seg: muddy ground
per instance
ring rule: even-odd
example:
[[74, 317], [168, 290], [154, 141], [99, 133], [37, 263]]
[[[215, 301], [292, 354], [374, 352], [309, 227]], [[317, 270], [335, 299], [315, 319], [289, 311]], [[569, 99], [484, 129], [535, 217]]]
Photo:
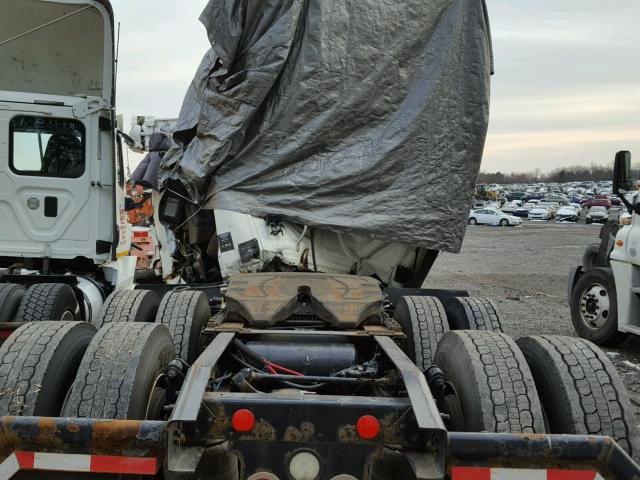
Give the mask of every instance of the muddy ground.
[[[495, 300], [502, 312], [504, 332], [516, 337], [534, 334], [576, 335], [572, 325], [566, 295], [568, 273], [571, 267], [579, 265], [585, 247], [590, 243], [598, 241], [599, 226], [581, 224], [525, 223], [519, 227], [500, 227], [478, 226], [468, 227], [461, 254], [442, 254], [436, 263], [425, 285], [438, 288], [456, 288], [468, 290], [471, 295], [488, 296]], [[640, 422], [640, 337], [632, 337], [618, 348], [606, 348], [606, 352], [617, 368], [629, 392]]]

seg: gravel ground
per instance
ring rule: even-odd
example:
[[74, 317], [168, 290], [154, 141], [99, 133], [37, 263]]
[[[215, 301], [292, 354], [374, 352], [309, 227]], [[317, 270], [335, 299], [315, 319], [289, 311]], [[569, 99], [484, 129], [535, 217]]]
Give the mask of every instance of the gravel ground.
[[[504, 331], [516, 338], [521, 336], [540, 334], [576, 335], [572, 325], [566, 294], [568, 273], [571, 268], [580, 264], [583, 251], [589, 243], [599, 241], [599, 225], [541, 223], [525, 222], [521, 227], [498, 227], [478, 226], [468, 227], [461, 254], [441, 254], [426, 282], [424, 287], [466, 289], [471, 295], [484, 296], [495, 299], [502, 313]], [[640, 337], [631, 337], [617, 349], [607, 348], [606, 352], [618, 370], [628, 390], [640, 422]]]

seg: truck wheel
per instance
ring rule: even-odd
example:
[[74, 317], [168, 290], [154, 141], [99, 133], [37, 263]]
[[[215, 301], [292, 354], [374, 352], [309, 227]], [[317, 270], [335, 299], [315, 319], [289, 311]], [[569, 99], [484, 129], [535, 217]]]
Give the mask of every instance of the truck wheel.
[[24, 286], [17, 284], [6, 283], [4, 284], [0, 284], [0, 322], [9, 322], [13, 321], [22, 299], [26, 293], [26, 289]]
[[597, 258], [599, 253], [600, 247], [600, 243], [591, 243], [586, 249], [583, 255], [582, 260], [582, 267], [584, 273], [592, 269], [597, 268]]
[[433, 365], [433, 359], [438, 343], [444, 334], [449, 330], [444, 307], [437, 298], [428, 296], [404, 296], [399, 299], [394, 312], [394, 319], [399, 323], [406, 338], [402, 342], [401, 346], [404, 351], [423, 372]]
[[584, 273], [576, 283], [571, 296], [571, 316], [574, 327], [579, 336], [599, 345], [608, 346], [614, 346], [624, 341], [628, 335], [618, 331], [617, 306], [617, 300], [615, 282], [612, 270], [608, 268], [594, 268]]
[[39, 283], [29, 287], [21, 302], [15, 317], [15, 321], [20, 322], [45, 321], [72, 321], [80, 319], [80, 314], [78, 302], [73, 290], [69, 285], [60, 283]]
[[484, 330], [502, 332], [501, 320], [500, 319], [501, 315], [496, 305], [490, 299], [481, 297], [454, 297], [448, 301], [445, 308], [447, 317], [451, 330]]
[[640, 435], [627, 392], [617, 372], [605, 354], [596, 346], [585, 340], [571, 337], [551, 336], [521, 337], [517, 342], [529, 365], [547, 418], [550, 434], [602, 435], [613, 437], [624, 450], [636, 459], [640, 456]]
[[161, 418], [163, 407], [161, 388], [164, 368], [175, 358], [175, 352], [169, 332], [164, 325], [145, 323], [125, 323], [113, 322], [100, 329], [90, 344], [81, 364], [67, 400], [63, 409], [62, 416], [81, 418], [120, 419], [140, 420]]
[[211, 316], [211, 313], [207, 296], [202, 292], [191, 290], [186, 291], [172, 291], [165, 295], [160, 304], [156, 317], [156, 323], [164, 324], [168, 329], [173, 341], [176, 352], [178, 357], [190, 364], [196, 360], [200, 353], [201, 348], [200, 339], [201, 333]]
[[84, 353], [96, 331], [95, 327], [85, 322], [44, 321], [27, 323], [19, 328], [5, 341], [0, 350], [0, 415], [56, 417], [60, 414], [65, 397], [74, 379]]
[[513, 340], [505, 335], [495, 332], [470, 330], [450, 332], [444, 335], [438, 346], [434, 361], [443, 371], [452, 391], [446, 398], [452, 426], [465, 431], [507, 433], [544, 433], [545, 429], [542, 408], [531, 372], [524, 357]]
[[148, 290], [117, 290], [110, 294], [105, 301], [97, 317], [93, 322], [97, 328], [101, 328], [104, 324], [115, 322], [153, 322], [159, 305], [159, 300], [155, 292]]

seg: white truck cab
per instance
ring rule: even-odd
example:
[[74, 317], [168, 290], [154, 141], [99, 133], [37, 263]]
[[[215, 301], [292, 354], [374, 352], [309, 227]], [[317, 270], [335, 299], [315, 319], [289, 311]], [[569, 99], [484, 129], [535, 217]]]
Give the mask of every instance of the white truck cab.
[[600, 234], [601, 242], [590, 245], [584, 254], [582, 266], [572, 269], [569, 278], [569, 297], [573, 324], [579, 335], [599, 345], [614, 346], [625, 340], [629, 334], [640, 335], [640, 212], [639, 193], [633, 189], [633, 183], [630, 179], [631, 152], [621, 151], [616, 154], [614, 173], [613, 192], [620, 197], [631, 217], [623, 216], [620, 222], [610, 221], [603, 226]]
[[[82, 297], [103, 297], [112, 288], [133, 283], [135, 260], [129, 257], [130, 227], [126, 221], [123, 172], [118, 150], [120, 144], [116, 132], [115, 103], [113, 15], [109, 3], [97, 0], [4, 0], [0, 20], [0, 126], [0, 275], [3, 282], [17, 282], [19, 276], [29, 277], [28, 285], [40, 274], [39, 281], [48, 282], [62, 276], [80, 276], [82, 281], [75, 281], [75, 291], [83, 291], [82, 282], [89, 281], [89, 292]], [[96, 299], [92, 309], [100, 308]]]

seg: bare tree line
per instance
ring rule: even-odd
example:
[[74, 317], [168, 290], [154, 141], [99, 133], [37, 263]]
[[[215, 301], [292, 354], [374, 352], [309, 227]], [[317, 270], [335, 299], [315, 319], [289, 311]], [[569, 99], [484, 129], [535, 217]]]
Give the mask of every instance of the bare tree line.
[[[493, 173], [487, 172], [480, 172], [478, 179], [478, 183], [496, 183], [501, 184], [524, 183], [558, 183], [573, 182], [594, 181], [611, 180], [613, 176], [613, 166], [606, 166], [593, 164], [589, 166], [577, 165], [557, 168], [550, 172], [546, 173], [541, 173], [540, 168], [530, 172], [515, 172], [507, 173], [497, 172]], [[640, 167], [633, 167], [631, 174], [631, 178], [640, 178]]]

